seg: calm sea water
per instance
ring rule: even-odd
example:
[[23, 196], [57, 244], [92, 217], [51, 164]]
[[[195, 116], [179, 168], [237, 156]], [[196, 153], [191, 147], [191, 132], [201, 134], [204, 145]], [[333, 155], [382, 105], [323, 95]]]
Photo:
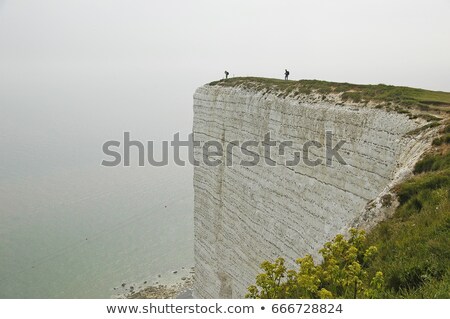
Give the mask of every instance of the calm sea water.
[[191, 89], [183, 105], [174, 100], [168, 102], [174, 108], [184, 107], [179, 119], [170, 108], [161, 108], [151, 91], [142, 87], [143, 79], [138, 79], [127, 88], [116, 86], [123, 83], [109, 83], [97, 79], [88, 83], [80, 80], [76, 83], [60, 83], [53, 79], [50, 83], [27, 85], [26, 80], [18, 80], [0, 88], [0, 298], [107, 298], [119, 293], [113, 289], [124, 283], [154, 282], [158, 275], [168, 278], [172, 271], [193, 266], [193, 206], [192, 167], [177, 167], [173, 165], [161, 168], [136, 166], [108, 168], [101, 166], [103, 142], [110, 139], [120, 139], [124, 130], [130, 131], [134, 138], [144, 140], [169, 138], [181, 125], [188, 131], [191, 124]]
[[179, 169], [152, 171], [144, 172], [136, 169], [122, 170], [112, 173], [106, 170], [72, 169], [53, 173], [45, 176], [12, 180], [0, 184], [1, 195], [0, 262], [0, 297], [65, 298], [79, 297], [88, 298], [108, 297], [114, 294], [113, 288], [123, 283], [151, 281], [158, 275], [192, 264], [192, 197], [190, 173]]

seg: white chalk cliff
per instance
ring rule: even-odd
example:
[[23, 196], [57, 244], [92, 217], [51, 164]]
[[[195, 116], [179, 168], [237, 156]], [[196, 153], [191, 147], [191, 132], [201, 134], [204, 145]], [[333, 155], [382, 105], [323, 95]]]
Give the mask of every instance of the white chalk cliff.
[[[194, 97], [194, 140], [202, 144], [194, 148], [194, 156], [200, 163], [194, 170], [195, 203], [194, 208], [195, 230], [195, 253], [196, 267], [194, 295], [199, 298], [243, 298], [248, 286], [254, 283], [261, 262], [282, 256], [290, 262], [309, 253], [315, 255], [320, 247], [338, 233], [342, 233], [355, 225], [361, 226], [371, 218], [377, 218], [376, 214], [367, 215], [368, 203], [373, 203], [372, 208], [380, 204], [378, 199], [411, 170], [413, 164], [429, 145], [427, 140], [407, 133], [423, 125], [421, 119], [411, 119], [406, 115], [366, 106], [339, 102], [339, 96], [303, 95], [296, 97], [278, 97], [277, 92], [216, 85], [205, 85], [196, 91]], [[241, 166], [238, 161], [252, 159], [234, 147], [232, 155], [228, 153], [213, 158], [222, 160], [222, 164], [214, 167], [205, 165], [202, 156], [202, 146], [205, 141], [215, 140], [225, 144], [234, 141], [263, 141], [267, 132], [271, 133], [272, 140], [294, 142], [282, 156], [274, 146], [271, 157], [278, 165], [269, 167], [262, 158], [257, 166]], [[322, 159], [322, 165], [311, 167], [302, 162], [292, 167], [285, 166], [286, 159], [292, 159], [294, 150], [301, 152], [303, 144], [308, 141], [317, 141], [325, 145], [325, 131], [333, 131], [333, 147], [341, 140], [346, 141], [338, 152], [347, 164], [341, 164], [334, 158], [331, 166], [326, 166], [324, 149], [311, 147], [310, 160]], [[264, 155], [263, 147], [260, 142], [258, 147], [248, 148]], [[233, 156], [233, 166], [225, 166], [227, 156]]]

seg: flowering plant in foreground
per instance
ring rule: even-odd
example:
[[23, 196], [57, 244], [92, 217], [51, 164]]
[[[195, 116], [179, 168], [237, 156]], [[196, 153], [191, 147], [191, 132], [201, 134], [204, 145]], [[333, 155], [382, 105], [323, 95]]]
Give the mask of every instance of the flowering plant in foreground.
[[265, 260], [260, 267], [265, 271], [257, 276], [256, 283], [248, 288], [247, 298], [262, 299], [275, 299], [298, 298], [316, 299], [335, 298], [376, 298], [381, 296], [383, 290], [384, 280], [382, 272], [378, 271], [371, 276], [367, 269], [377, 252], [377, 247], [371, 246], [366, 248], [366, 239], [364, 231], [351, 228], [348, 241], [343, 235], [337, 235], [331, 242], [327, 242], [319, 252], [323, 258], [323, 263], [316, 265], [311, 255], [295, 260], [299, 266], [298, 270], [287, 270], [284, 258], [279, 258], [273, 263]]

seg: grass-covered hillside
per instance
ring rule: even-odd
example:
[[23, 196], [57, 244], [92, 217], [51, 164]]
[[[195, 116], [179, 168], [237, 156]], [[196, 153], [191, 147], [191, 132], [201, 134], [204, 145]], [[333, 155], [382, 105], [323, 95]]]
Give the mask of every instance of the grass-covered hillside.
[[263, 90], [273, 92], [280, 96], [297, 96], [301, 94], [319, 93], [325, 96], [329, 94], [339, 94], [342, 101], [351, 101], [359, 103], [367, 103], [370, 101], [378, 104], [378, 107], [382, 107], [406, 113], [413, 110], [425, 111], [450, 114], [450, 93], [426, 90], [414, 88], [394, 86], [381, 84], [375, 85], [364, 85], [345, 83], [341, 83], [313, 80], [287, 81], [278, 79], [251, 77], [237, 77], [213, 82], [209, 85], [217, 85], [227, 87], [236, 87], [238, 86], [251, 89]]
[[440, 144], [433, 152], [427, 155], [415, 165], [415, 176], [397, 187], [397, 193], [400, 204], [393, 217], [377, 225], [368, 235], [369, 244], [377, 246], [379, 253], [371, 266], [373, 271], [382, 270], [386, 279], [385, 286], [386, 297], [401, 298], [450, 298], [450, 148], [448, 136], [450, 129], [449, 124], [440, 132], [444, 138], [437, 138], [432, 144]]

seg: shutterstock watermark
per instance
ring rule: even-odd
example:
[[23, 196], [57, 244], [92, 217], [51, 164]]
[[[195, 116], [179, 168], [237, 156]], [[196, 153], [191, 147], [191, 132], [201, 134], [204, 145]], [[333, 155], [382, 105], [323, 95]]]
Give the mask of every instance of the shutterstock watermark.
[[[172, 160], [176, 165], [184, 166], [188, 163], [195, 166], [204, 165], [213, 167], [221, 165], [231, 166], [238, 165], [249, 167], [263, 164], [269, 166], [283, 165], [291, 167], [301, 164], [311, 167], [322, 165], [331, 166], [335, 161], [342, 165], [347, 165], [339, 151], [346, 141], [344, 140], [334, 141], [332, 131], [325, 131], [323, 142], [311, 140], [293, 148], [295, 142], [273, 140], [269, 131], [265, 134], [263, 140], [229, 141], [210, 140], [202, 141], [195, 140], [193, 134], [189, 134], [187, 140], [180, 140], [180, 133], [175, 133], [171, 141], [161, 141], [160, 152], [156, 152], [154, 140], [144, 142], [131, 139], [130, 132], [124, 132], [122, 141], [112, 140], [105, 142], [102, 148], [103, 152], [108, 158], [103, 160], [101, 165], [106, 167], [123, 166], [131, 166], [132, 155], [136, 157], [138, 167], [148, 165], [159, 167], [169, 165], [169, 144], [172, 151]], [[187, 162], [181, 158], [181, 150], [187, 151]]]

